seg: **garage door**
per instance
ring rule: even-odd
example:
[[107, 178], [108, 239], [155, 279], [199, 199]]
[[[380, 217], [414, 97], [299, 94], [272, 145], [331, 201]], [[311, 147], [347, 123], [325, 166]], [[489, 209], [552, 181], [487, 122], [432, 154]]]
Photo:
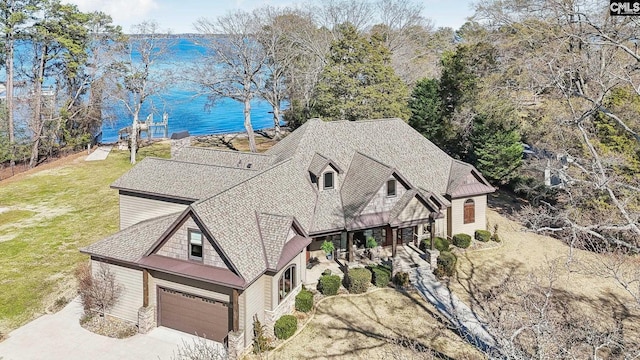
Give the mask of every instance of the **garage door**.
[[227, 305], [217, 301], [186, 293], [158, 287], [159, 306], [158, 313], [159, 326], [164, 326], [192, 334], [197, 334], [208, 339], [220, 342], [224, 342], [229, 328], [228, 309]]

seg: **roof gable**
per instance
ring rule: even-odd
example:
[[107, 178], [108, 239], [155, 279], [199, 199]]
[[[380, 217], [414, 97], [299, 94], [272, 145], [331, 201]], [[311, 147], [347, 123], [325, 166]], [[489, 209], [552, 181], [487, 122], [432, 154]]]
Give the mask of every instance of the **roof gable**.
[[447, 194], [454, 198], [484, 194], [492, 192], [496, 190], [489, 183], [472, 165], [459, 161], [454, 161], [451, 167], [447, 190]]
[[317, 177], [319, 177], [326, 168], [328, 166], [333, 167], [338, 173], [342, 173], [342, 169], [333, 161], [317, 153], [315, 153], [312, 159], [308, 169], [309, 172]]

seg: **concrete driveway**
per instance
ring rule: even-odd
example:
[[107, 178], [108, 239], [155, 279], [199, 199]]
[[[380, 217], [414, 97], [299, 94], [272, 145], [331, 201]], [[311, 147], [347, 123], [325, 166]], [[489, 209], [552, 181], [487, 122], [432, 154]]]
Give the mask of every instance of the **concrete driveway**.
[[126, 339], [115, 339], [95, 334], [82, 328], [79, 324], [79, 319], [82, 314], [82, 308], [78, 297], [57, 313], [43, 316], [8, 334], [8, 338], [0, 343], [0, 360], [20, 360], [37, 359], [60, 360], [87, 359], [102, 360], [137, 359], [169, 360], [182, 342], [192, 343], [195, 337], [185, 333], [162, 327], [154, 329], [146, 335], [138, 334]]

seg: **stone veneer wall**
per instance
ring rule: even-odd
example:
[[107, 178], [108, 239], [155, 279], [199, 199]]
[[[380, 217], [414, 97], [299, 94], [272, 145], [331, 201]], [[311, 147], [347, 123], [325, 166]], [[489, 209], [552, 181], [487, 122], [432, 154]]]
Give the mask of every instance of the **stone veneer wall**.
[[154, 306], [149, 306], [147, 307], [141, 307], [138, 311], [138, 333], [145, 334], [157, 326], [156, 312]]
[[174, 158], [183, 148], [191, 145], [191, 137], [184, 137], [186, 138], [178, 139], [172, 139], [171, 142], [171, 158]]
[[235, 332], [232, 331], [228, 333], [228, 360], [235, 360], [240, 359], [247, 349], [244, 343], [244, 331]]
[[281, 316], [289, 314], [293, 312], [295, 305], [295, 298], [302, 288], [302, 283], [300, 283], [273, 311], [265, 310], [264, 324], [266, 328], [268, 336], [274, 337], [274, 324]]

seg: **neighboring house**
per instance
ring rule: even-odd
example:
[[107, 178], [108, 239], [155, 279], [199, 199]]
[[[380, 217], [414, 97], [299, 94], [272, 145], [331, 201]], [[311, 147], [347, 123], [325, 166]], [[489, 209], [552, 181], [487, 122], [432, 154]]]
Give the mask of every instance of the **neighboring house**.
[[450, 236], [486, 228], [485, 210], [487, 194], [495, 191], [474, 167], [451, 158], [400, 119], [388, 119], [353, 122], [325, 122], [315, 119], [309, 121], [263, 154], [257, 154], [191, 147], [184, 148], [170, 160], [146, 158], [111, 185], [119, 191], [121, 231], [81, 250], [91, 255], [92, 265], [107, 264], [125, 289], [117, 305], [110, 311], [111, 315], [137, 323], [142, 333], [155, 326], [165, 326], [192, 333], [204, 334], [210, 339], [228, 342], [232, 352], [250, 346], [253, 338], [252, 324], [255, 316], [270, 329], [276, 319], [292, 310], [294, 298], [306, 277], [306, 264], [310, 256], [318, 256], [321, 243], [326, 239], [334, 241], [340, 257], [352, 258], [354, 247], [363, 246], [366, 237], [374, 237], [380, 245], [389, 246], [394, 253], [397, 246], [429, 235]]

